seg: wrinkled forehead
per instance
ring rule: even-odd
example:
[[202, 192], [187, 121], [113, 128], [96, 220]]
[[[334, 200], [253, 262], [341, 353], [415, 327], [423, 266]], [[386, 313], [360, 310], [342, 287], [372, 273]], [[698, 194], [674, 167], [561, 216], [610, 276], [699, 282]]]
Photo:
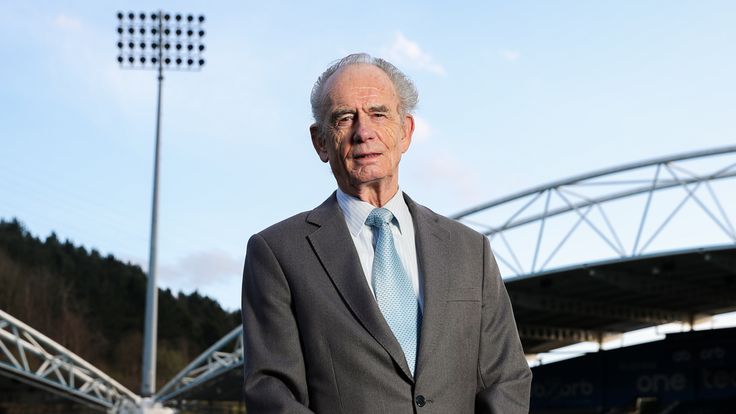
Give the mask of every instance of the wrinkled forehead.
[[392, 82], [383, 70], [375, 66], [366, 64], [355, 64], [341, 68], [330, 77], [325, 84], [323, 102], [328, 105], [342, 104], [346, 104], [350, 101], [360, 100], [365, 101], [385, 101], [384, 104], [398, 103], [398, 99]]

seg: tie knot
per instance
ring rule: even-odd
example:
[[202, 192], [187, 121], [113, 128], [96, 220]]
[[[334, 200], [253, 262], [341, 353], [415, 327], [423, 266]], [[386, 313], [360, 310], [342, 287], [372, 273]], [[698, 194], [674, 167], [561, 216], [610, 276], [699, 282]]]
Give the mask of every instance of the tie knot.
[[366, 220], [366, 224], [372, 227], [379, 227], [389, 223], [394, 217], [392, 213], [388, 209], [382, 208], [374, 208], [369, 214]]

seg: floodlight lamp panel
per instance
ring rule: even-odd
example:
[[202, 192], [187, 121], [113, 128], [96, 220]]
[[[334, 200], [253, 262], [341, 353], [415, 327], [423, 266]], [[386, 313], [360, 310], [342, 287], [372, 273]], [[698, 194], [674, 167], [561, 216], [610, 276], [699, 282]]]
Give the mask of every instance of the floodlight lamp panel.
[[[119, 37], [116, 43], [119, 53], [117, 60], [121, 67], [145, 69], [165, 66], [169, 70], [183, 70], [196, 71], [206, 64], [202, 57], [202, 53], [205, 49], [202, 39], [206, 33], [201, 24], [206, 20], [204, 15], [180, 13], [169, 13], [161, 11], [148, 13], [118, 10], [115, 14], [119, 22], [117, 29]], [[195, 40], [194, 36], [200, 37]]]

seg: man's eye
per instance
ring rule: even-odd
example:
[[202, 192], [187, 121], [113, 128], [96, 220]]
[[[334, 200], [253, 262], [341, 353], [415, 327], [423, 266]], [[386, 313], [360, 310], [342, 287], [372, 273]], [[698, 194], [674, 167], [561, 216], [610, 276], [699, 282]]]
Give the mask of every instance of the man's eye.
[[351, 115], [346, 115], [338, 118], [336, 122], [338, 126], [347, 126], [351, 124], [353, 120], [353, 116]]

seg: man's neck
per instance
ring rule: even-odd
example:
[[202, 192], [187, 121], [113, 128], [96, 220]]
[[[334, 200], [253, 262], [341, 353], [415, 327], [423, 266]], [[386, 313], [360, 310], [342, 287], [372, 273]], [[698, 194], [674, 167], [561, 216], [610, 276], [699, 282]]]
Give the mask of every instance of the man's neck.
[[375, 186], [365, 185], [358, 188], [351, 187], [347, 188], [339, 187], [343, 192], [347, 194], [355, 197], [376, 207], [382, 207], [392, 199], [396, 194], [398, 190], [398, 184], [394, 184], [396, 185], [384, 186], [379, 185]]

